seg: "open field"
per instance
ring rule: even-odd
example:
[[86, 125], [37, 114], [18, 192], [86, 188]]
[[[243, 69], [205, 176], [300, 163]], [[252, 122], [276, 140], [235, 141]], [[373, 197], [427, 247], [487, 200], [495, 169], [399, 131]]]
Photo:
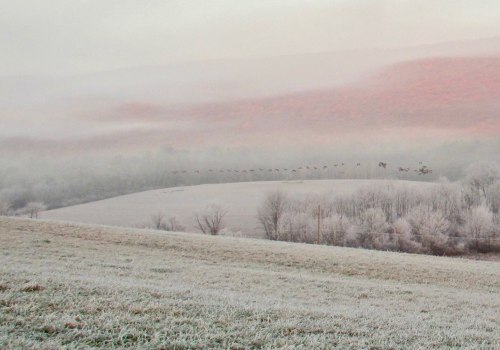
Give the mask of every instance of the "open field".
[[498, 262], [479, 261], [268, 241], [94, 226], [0, 217], [0, 349], [32, 348], [37, 349], [134, 348], [157, 349], [243, 349], [258, 348], [347, 349], [447, 349], [451, 348], [500, 349], [500, 266]]
[[422, 182], [390, 180], [305, 180], [303, 181], [272, 181], [212, 184], [161, 189], [131, 194], [94, 202], [44, 212], [41, 218], [118, 226], [132, 227], [150, 224], [150, 216], [162, 210], [167, 216], [176, 216], [188, 231], [195, 231], [193, 213], [201, 211], [209, 203], [218, 203], [227, 209], [228, 213], [225, 218], [229, 229], [234, 232], [241, 231], [244, 236], [260, 237], [264, 235], [257, 217], [257, 210], [268, 192], [279, 189], [291, 194], [310, 193], [326, 194], [331, 193], [338, 195], [351, 193], [365, 186], [376, 184], [385, 185], [391, 184], [411, 186], [432, 186], [431, 183]]

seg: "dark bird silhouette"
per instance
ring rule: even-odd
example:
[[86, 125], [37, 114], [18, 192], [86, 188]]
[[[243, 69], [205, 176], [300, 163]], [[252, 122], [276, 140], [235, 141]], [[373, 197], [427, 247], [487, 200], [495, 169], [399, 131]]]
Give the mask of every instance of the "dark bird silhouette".
[[358, 162], [356, 165], [359, 166], [362, 164]]
[[379, 162], [378, 165], [379, 167], [383, 167], [385, 169], [387, 167], [387, 163], [381, 162]]
[[423, 166], [419, 169], [418, 170], [418, 174], [421, 175], [426, 175], [432, 173], [432, 170], [426, 166], [425, 165]]

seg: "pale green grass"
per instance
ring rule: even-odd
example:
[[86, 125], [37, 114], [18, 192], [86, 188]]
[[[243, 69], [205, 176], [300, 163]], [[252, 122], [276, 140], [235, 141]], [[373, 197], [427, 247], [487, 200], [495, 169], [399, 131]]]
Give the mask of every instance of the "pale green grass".
[[500, 264], [496, 262], [478, 261], [267, 241], [157, 232], [17, 219], [0, 218], [0, 349], [79, 349], [102, 348], [177, 349], [276, 349], [350, 349], [500, 349]]

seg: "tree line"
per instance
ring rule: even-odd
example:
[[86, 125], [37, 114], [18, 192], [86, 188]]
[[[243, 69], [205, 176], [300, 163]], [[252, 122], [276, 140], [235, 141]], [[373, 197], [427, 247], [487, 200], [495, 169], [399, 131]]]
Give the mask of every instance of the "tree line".
[[463, 180], [451, 183], [445, 180], [426, 186], [414, 186], [388, 183], [369, 186], [347, 195], [312, 195], [292, 196], [284, 192], [276, 191], [268, 194], [258, 213], [258, 217], [268, 239], [296, 242], [316, 243], [318, 231], [318, 216], [320, 224], [320, 243], [331, 245], [442, 255], [464, 254], [471, 252], [500, 252], [500, 167], [498, 163], [476, 163], [469, 167]]

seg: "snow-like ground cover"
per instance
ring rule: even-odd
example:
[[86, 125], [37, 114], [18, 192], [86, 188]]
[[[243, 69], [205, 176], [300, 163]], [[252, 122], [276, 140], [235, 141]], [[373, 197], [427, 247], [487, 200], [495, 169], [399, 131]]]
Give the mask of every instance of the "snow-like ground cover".
[[456, 348], [479, 349], [500, 349], [500, 264], [491, 262], [260, 240], [211, 236], [10, 218], [0, 218], [0, 349], [74, 349], [107, 348], [176, 349], [286, 349], [445, 349]]
[[52, 210], [42, 213], [41, 218], [87, 223], [131, 227], [150, 225], [150, 216], [161, 211], [168, 217], [175, 216], [185, 226], [187, 231], [195, 232], [193, 213], [202, 211], [208, 203], [218, 203], [228, 211], [225, 219], [228, 229], [233, 232], [241, 232], [245, 236], [260, 237], [263, 233], [257, 218], [257, 210], [268, 192], [279, 189], [291, 194], [305, 194], [309, 193], [342, 195], [351, 193], [365, 186], [376, 185], [432, 186], [432, 183], [394, 180], [306, 180], [304, 181], [289, 181], [249, 182], [201, 185], [161, 189], [131, 194], [79, 205]]

